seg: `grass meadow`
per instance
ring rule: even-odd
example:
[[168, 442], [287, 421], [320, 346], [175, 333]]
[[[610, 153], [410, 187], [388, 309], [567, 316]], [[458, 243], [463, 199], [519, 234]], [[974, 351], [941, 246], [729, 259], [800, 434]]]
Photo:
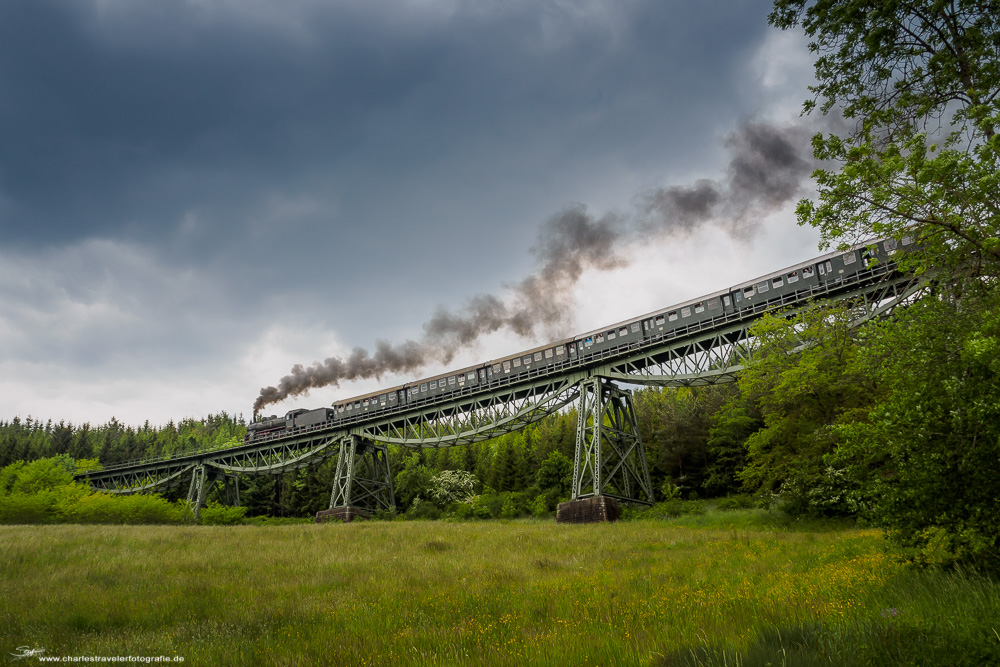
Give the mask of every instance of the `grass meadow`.
[[495, 522], [359, 522], [351, 524], [252, 526], [0, 526], [0, 652], [11, 655], [17, 647], [43, 648], [46, 656], [183, 656], [190, 665], [814, 665], [977, 665], [1000, 662], [1000, 585], [968, 574], [911, 570], [886, 553], [881, 533], [829, 524], [786, 524], [759, 509], [597, 525], [556, 525], [552, 520]]

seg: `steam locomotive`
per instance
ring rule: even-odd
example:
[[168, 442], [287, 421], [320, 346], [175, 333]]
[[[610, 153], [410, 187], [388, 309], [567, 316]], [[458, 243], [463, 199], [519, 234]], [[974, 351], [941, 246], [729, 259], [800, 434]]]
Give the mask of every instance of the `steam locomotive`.
[[913, 244], [913, 238], [905, 237], [899, 241], [886, 239], [870, 244], [859, 244], [844, 252], [833, 252], [768, 275], [622, 322], [495, 360], [336, 402], [332, 406], [312, 410], [292, 409], [284, 417], [272, 416], [249, 424], [246, 439], [250, 442], [266, 437], [354, 423], [370, 416], [389, 413], [462, 393], [470, 393], [480, 387], [500, 386], [573, 367], [585, 367], [652, 342], [682, 336], [723, 322], [737, 320], [765, 310], [833, 291], [874, 271], [888, 272], [893, 265], [891, 256]]

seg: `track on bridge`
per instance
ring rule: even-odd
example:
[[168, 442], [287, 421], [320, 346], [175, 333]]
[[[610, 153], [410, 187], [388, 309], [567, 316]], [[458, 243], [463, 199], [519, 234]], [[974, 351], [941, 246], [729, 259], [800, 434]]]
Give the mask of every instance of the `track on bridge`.
[[451, 394], [344, 419], [264, 435], [236, 447], [127, 462], [76, 475], [95, 489], [115, 493], [150, 492], [189, 482], [188, 498], [196, 517], [210, 487], [221, 481], [228, 502], [238, 502], [238, 475], [275, 474], [312, 465], [331, 456], [339, 457], [330, 507], [360, 507], [366, 511], [395, 508], [386, 444], [414, 447], [446, 447], [471, 444], [518, 430], [578, 400], [578, 426], [572, 498], [576, 499], [603, 495], [645, 504], [653, 503], [653, 493], [629, 392], [619, 388], [619, 384], [690, 386], [732, 382], [754, 349], [749, 327], [766, 312], [785, 307], [798, 308], [817, 300], [845, 300], [853, 305], [858, 323], [885, 313], [922, 290], [922, 284], [896, 271], [893, 262], [883, 260], [840, 280], [806, 285], [768, 299], [758, 299], [750, 306], [670, 329], [661, 334], [573, 358], [511, 378], [496, 378], [483, 386], [466, 387]]

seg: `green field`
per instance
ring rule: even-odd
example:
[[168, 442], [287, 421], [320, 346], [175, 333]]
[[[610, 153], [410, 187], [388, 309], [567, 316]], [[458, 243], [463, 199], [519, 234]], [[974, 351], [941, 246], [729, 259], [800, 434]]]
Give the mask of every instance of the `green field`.
[[1000, 661], [1000, 585], [967, 575], [908, 569], [886, 553], [880, 532], [835, 526], [785, 524], [758, 509], [660, 521], [646, 520], [597, 525], [557, 525], [550, 521], [474, 522], [366, 522], [350, 524], [263, 526], [0, 526], [0, 651], [8, 655], [17, 647], [44, 648], [46, 656], [182, 656], [193, 665], [434, 664], [530, 665], [839, 664], [981, 664]]

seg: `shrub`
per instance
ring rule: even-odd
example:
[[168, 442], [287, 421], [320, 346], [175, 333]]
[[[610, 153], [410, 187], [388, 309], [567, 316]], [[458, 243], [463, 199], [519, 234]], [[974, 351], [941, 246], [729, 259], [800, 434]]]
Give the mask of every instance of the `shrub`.
[[96, 524], [176, 524], [183, 522], [184, 514], [182, 508], [156, 495], [137, 494], [125, 496], [118, 496], [95, 492], [80, 497], [76, 502], [63, 507], [63, 519], [71, 523]]
[[217, 502], [210, 502], [207, 506], [202, 509], [200, 515], [201, 523], [205, 525], [234, 525], [242, 523], [246, 512], [248, 508], [236, 506], [234, 507], [223, 505]]
[[717, 509], [725, 511], [731, 510], [748, 509], [755, 507], [756, 503], [753, 497], [746, 495], [734, 495], [719, 499], [716, 504]]
[[0, 496], [0, 523], [7, 524], [31, 524], [54, 523], [60, 518], [57, 510], [58, 498], [54, 492], [49, 492], [30, 494], [12, 494]]
[[431, 486], [429, 494], [432, 501], [439, 507], [446, 507], [452, 503], [464, 501], [473, 495], [477, 480], [472, 473], [460, 470], [446, 470], [433, 477], [430, 481]]
[[432, 520], [439, 519], [442, 515], [442, 511], [432, 503], [424, 501], [418, 497], [414, 499], [409, 510], [405, 513], [404, 518], [422, 520]]

